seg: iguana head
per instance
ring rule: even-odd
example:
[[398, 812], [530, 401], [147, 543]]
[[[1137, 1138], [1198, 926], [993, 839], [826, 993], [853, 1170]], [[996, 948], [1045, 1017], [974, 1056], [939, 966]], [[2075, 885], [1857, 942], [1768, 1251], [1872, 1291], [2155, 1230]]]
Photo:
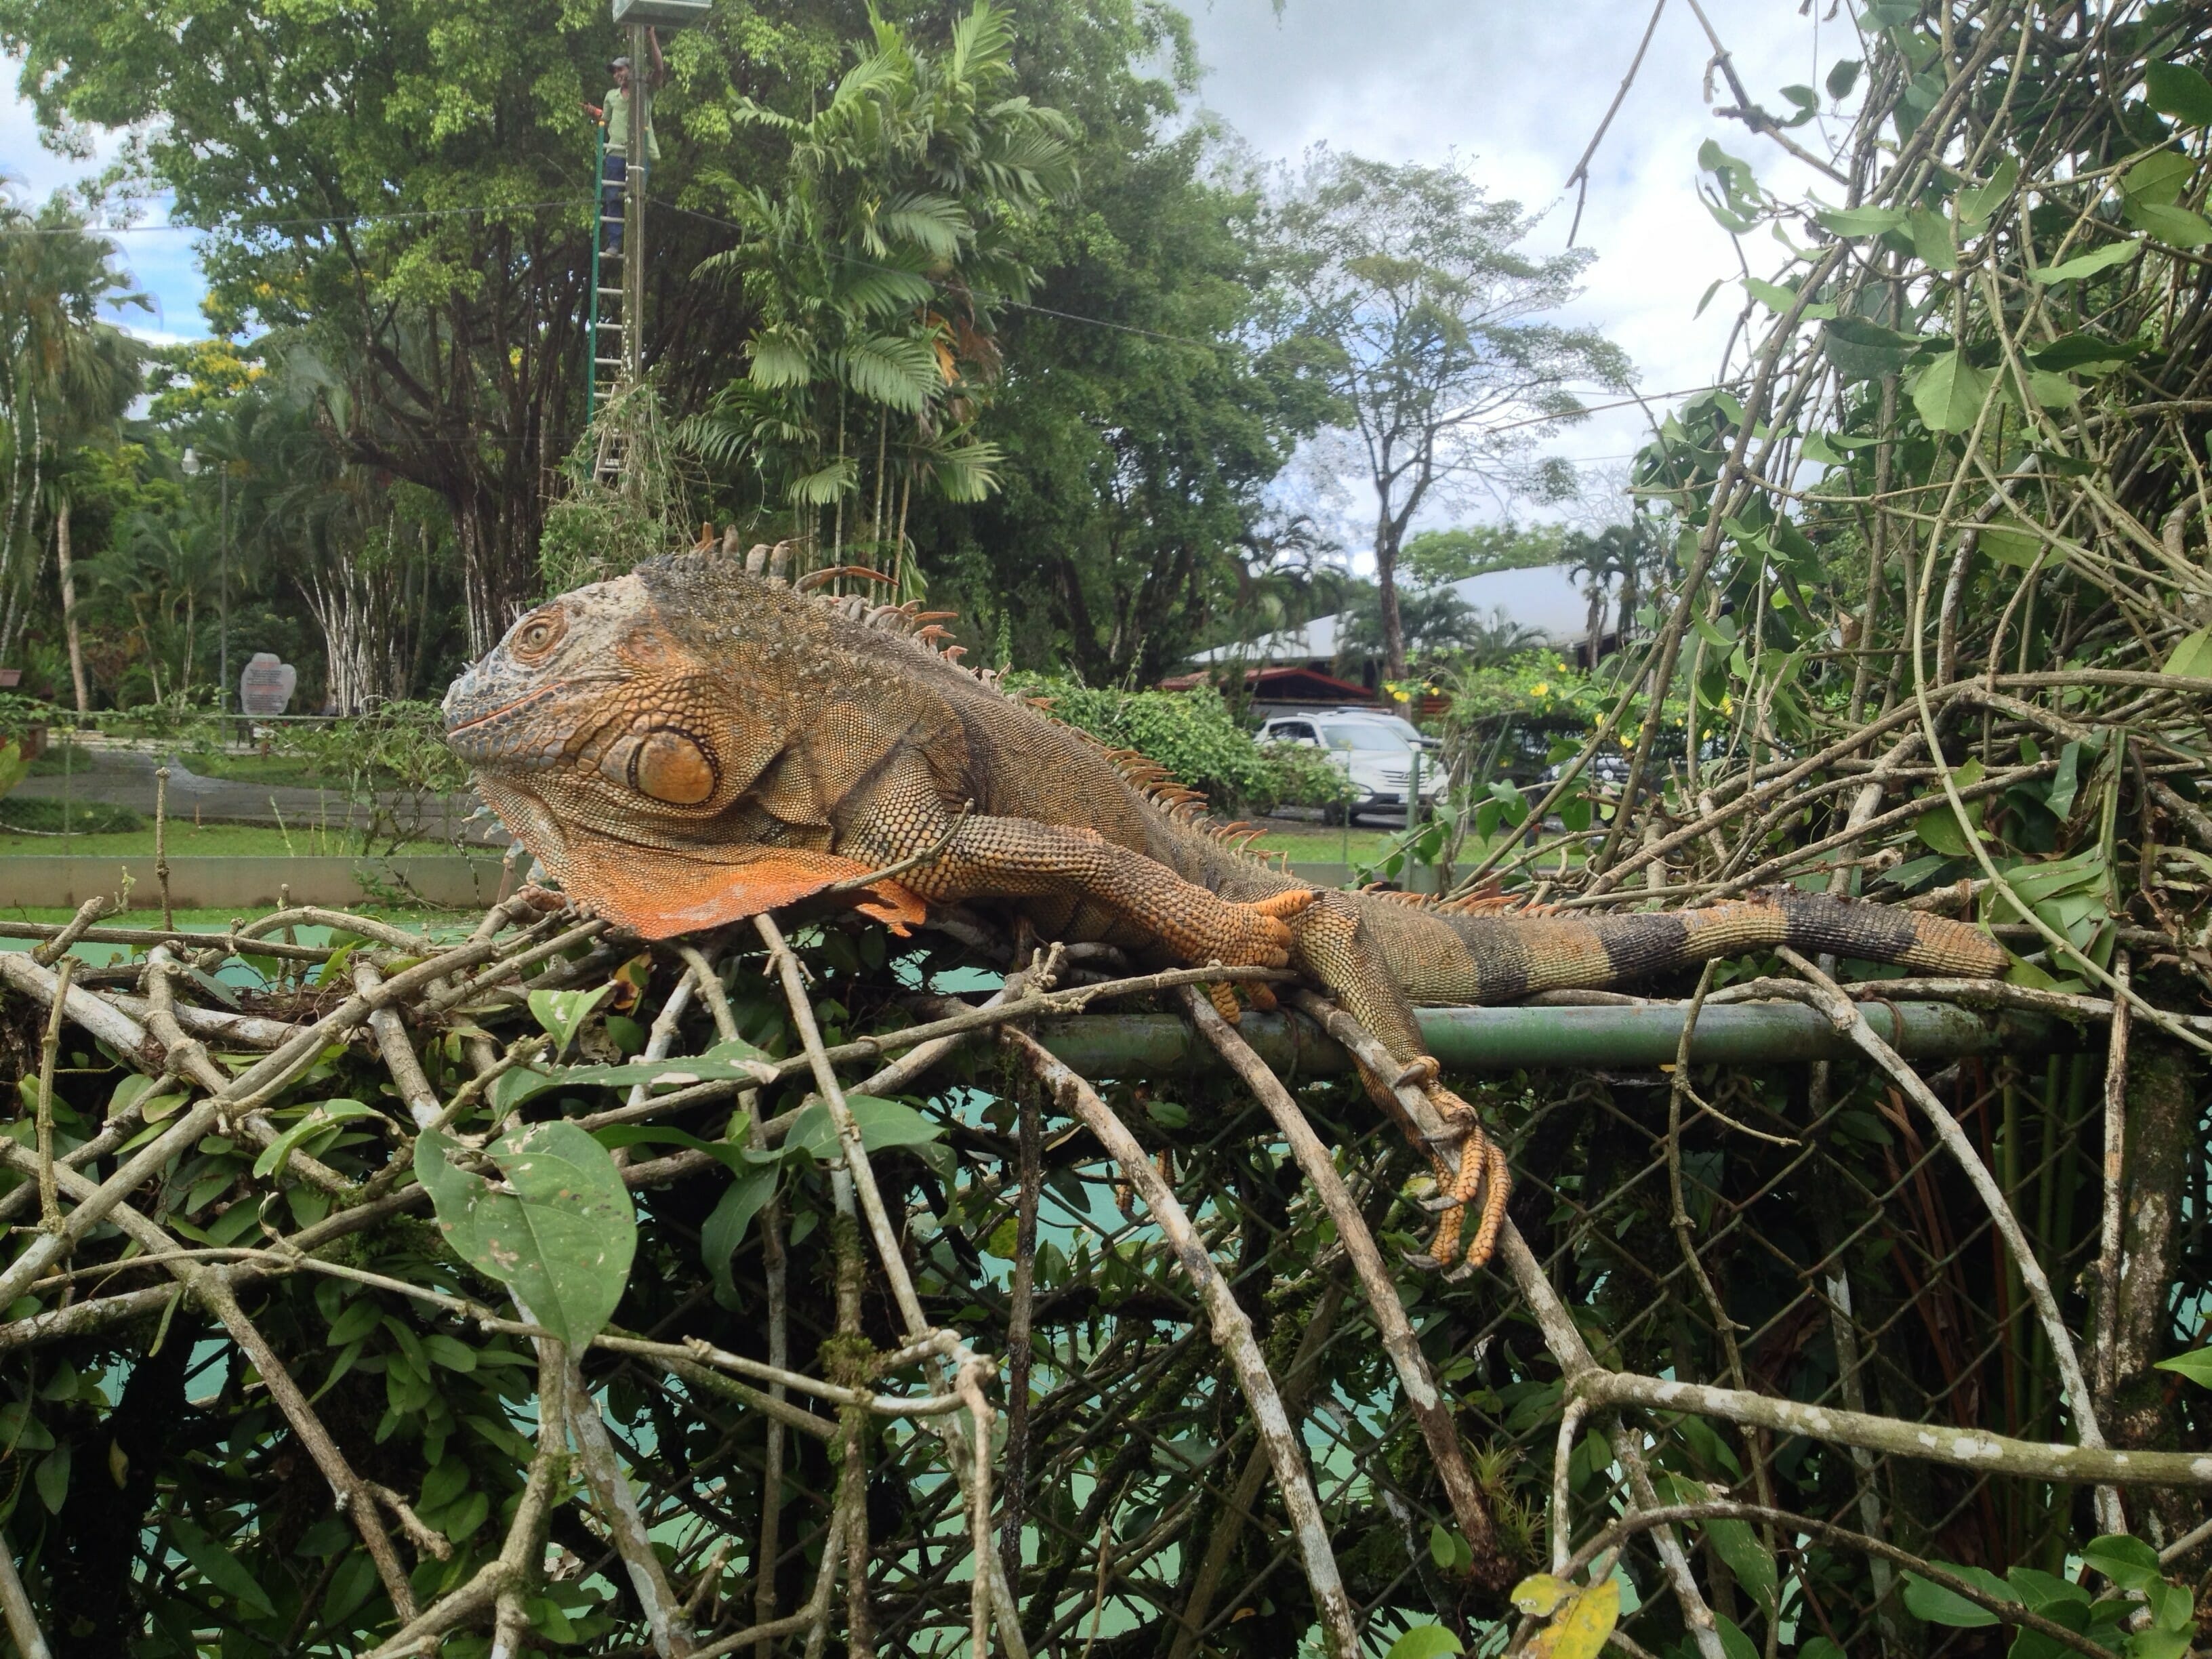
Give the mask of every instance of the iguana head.
[[[740, 822], [743, 793], [783, 745], [772, 688], [744, 684], [747, 662], [766, 660], [734, 647], [744, 631], [726, 616], [709, 629], [697, 616], [667, 617], [643, 576], [635, 573], [554, 598], [518, 620], [498, 646], [453, 683], [443, 704], [448, 745], [472, 767], [484, 799], [569, 893], [635, 932], [659, 938], [749, 915], [812, 892], [863, 867], [824, 853], [749, 844]], [[877, 896], [908, 920], [920, 906], [902, 890]], [[728, 647], [708, 661], [702, 647], [716, 636]]]

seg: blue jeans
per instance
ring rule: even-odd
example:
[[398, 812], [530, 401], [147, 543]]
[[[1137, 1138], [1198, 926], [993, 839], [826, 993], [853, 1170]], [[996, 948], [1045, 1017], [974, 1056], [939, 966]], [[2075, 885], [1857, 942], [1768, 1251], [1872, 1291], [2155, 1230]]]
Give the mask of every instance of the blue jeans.
[[627, 170], [625, 155], [610, 150], [604, 155], [599, 204], [605, 248], [609, 254], [618, 255], [622, 252]]

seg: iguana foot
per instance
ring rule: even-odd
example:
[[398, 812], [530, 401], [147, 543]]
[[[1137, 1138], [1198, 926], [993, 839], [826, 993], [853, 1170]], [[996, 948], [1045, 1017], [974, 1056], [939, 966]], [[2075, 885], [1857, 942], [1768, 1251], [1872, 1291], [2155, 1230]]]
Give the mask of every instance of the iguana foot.
[[1318, 896], [1316, 890], [1310, 889], [1292, 889], [1253, 902], [1249, 907], [1263, 915], [1285, 921], [1303, 914], [1313, 905]]
[[1413, 1086], [1425, 1088], [1433, 1084], [1442, 1073], [1440, 1064], [1434, 1057], [1421, 1054], [1407, 1062], [1393, 1081], [1394, 1087]]
[[[1437, 1229], [1425, 1251], [1410, 1260], [1418, 1267], [1444, 1269], [1448, 1278], [1457, 1279], [1486, 1264], [1494, 1250], [1510, 1189], [1510, 1172], [1503, 1152], [1484, 1133], [1474, 1109], [1449, 1090], [1431, 1086], [1426, 1091], [1445, 1121], [1459, 1133], [1459, 1152], [1455, 1164], [1437, 1158], [1436, 1172], [1443, 1206]], [[1480, 1203], [1475, 1234], [1462, 1253], [1461, 1244], [1468, 1209], [1480, 1195]]]
[[1206, 993], [1215, 1010], [1224, 1022], [1233, 1027], [1241, 1022], [1241, 1009], [1238, 1004], [1235, 987], [1231, 982], [1216, 981], [1206, 985]]

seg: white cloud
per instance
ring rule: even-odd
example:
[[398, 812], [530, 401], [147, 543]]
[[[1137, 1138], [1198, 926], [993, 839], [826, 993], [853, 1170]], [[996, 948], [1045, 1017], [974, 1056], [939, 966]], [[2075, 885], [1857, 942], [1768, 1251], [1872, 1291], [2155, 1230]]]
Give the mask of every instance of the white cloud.
[[[1545, 215], [1531, 245], [1540, 252], [1564, 247], [1575, 206], [1565, 184], [1619, 86], [1651, 13], [1646, 0], [1552, 0], [1542, 5], [1471, 0], [1286, 0], [1279, 20], [1269, 0], [1195, 0], [1192, 19], [1206, 70], [1201, 98], [1263, 156], [1290, 160], [1316, 142], [1386, 161], [1463, 164], [1492, 191]], [[1694, 315], [1709, 283], [1741, 274], [1735, 249], [1696, 197], [1697, 149], [1708, 137], [1753, 165], [1763, 182], [1794, 193], [1813, 175], [1738, 123], [1715, 117], [1700, 95], [1711, 49], [1688, 7], [1670, 4], [1595, 161], [1577, 241], [1598, 254], [1568, 319], [1601, 328], [1631, 356], [1647, 394], [1702, 386], [1716, 374], [1741, 295], [1730, 282], [1700, 318]], [[1781, 84], [1818, 84], [1833, 60], [1857, 55], [1856, 33], [1843, 17], [1826, 22], [1769, 0], [1706, 0], [1706, 11], [1754, 99], [1779, 109]], [[1644, 413], [1632, 407], [1600, 413], [1547, 445], [1550, 451], [1582, 461], [1627, 456], [1649, 435]], [[1753, 240], [1744, 250], [1755, 275], [1767, 275], [1787, 257], [1780, 246]], [[1723, 82], [1714, 101], [1732, 102]]]

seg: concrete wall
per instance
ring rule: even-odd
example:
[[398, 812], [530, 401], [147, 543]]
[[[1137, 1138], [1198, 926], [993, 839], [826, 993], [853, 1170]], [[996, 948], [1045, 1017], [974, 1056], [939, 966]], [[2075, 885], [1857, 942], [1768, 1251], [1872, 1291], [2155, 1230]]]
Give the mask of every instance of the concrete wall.
[[[336, 857], [180, 857], [169, 860], [171, 902], [178, 908], [250, 910], [277, 904], [280, 886], [288, 887], [292, 902], [349, 905], [391, 899], [395, 890], [428, 905], [462, 910], [488, 907], [500, 897], [507, 872], [498, 859], [436, 855], [380, 859]], [[159, 903], [153, 858], [22, 856], [0, 858], [0, 906], [73, 907], [97, 894], [117, 895], [126, 869], [134, 884], [131, 901], [137, 908]]]
[[[395, 891], [423, 904], [459, 910], [486, 908], [520, 882], [520, 873], [502, 890], [505, 871], [498, 858], [432, 855], [372, 859], [338, 857], [179, 857], [169, 860], [171, 902], [176, 908], [248, 910], [276, 905], [281, 885], [288, 888], [292, 902], [343, 906], [392, 900]], [[0, 907], [74, 908], [95, 894], [117, 895], [126, 869], [133, 884], [131, 903], [141, 909], [160, 902], [152, 857], [0, 856]], [[1316, 862], [1297, 866], [1294, 873], [1320, 887], [1345, 886], [1356, 872], [1342, 864]], [[1408, 871], [1407, 886], [1433, 891], [1434, 871]]]

